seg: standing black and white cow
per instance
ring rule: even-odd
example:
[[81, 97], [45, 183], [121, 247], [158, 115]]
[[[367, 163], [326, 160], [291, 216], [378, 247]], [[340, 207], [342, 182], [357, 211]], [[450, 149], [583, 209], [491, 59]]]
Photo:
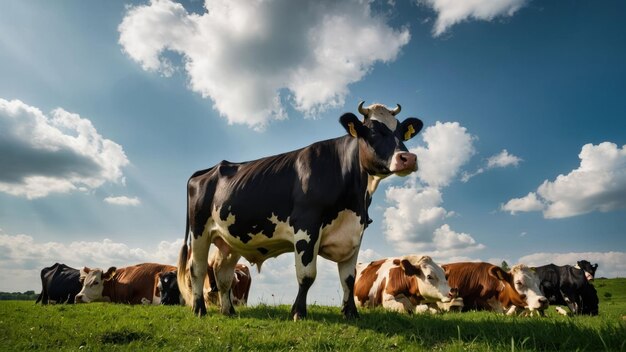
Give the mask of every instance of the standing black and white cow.
[[[337, 263], [343, 294], [343, 314], [350, 318], [358, 316], [353, 296], [356, 262], [363, 232], [369, 223], [368, 210], [374, 192], [382, 179], [393, 174], [405, 176], [417, 170], [417, 156], [408, 152], [404, 142], [415, 136], [424, 126], [418, 118], [409, 118], [400, 123], [395, 117], [400, 111], [400, 105], [391, 110], [380, 104], [375, 104], [365, 108], [361, 102], [358, 110], [364, 117], [363, 122], [352, 113], [341, 115], [340, 122], [348, 134], [338, 138], [318, 142], [301, 149], [252, 161], [239, 163], [223, 161], [214, 167], [196, 172], [188, 181], [188, 208], [185, 240], [179, 256], [178, 283], [186, 302], [192, 302], [193, 312], [199, 315], [207, 314], [202, 293], [209, 247], [213, 243], [220, 251], [214, 266], [223, 314], [235, 314], [230, 298], [230, 291], [235, 265], [241, 256], [260, 268], [264, 261], [286, 252], [295, 252], [295, 265], [299, 290], [291, 311], [291, 317], [296, 320], [307, 316], [306, 299], [308, 291], [316, 278], [316, 264], [318, 255]], [[192, 253], [190, 286], [184, 274], [187, 266], [188, 242], [190, 232]]]
[[52, 266], [41, 269], [41, 274], [42, 290], [36, 301], [38, 303], [47, 304], [51, 302], [60, 303], [66, 303], [73, 304], [76, 296], [80, 291], [82, 287], [82, 283], [80, 281], [80, 274], [79, 270], [70, 267], [64, 264], [56, 263]]
[[[540, 280], [540, 287], [545, 297], [549, 299], [551, 305], [567, 305], [573, 314], [597, 315], [599, 302], [595, 288], [588, 279], [592, 279], [598, 264], [592, 265], [586, 261], [579, 261], [576, 267], [571, 265], [559, 266], [550, 264], [534, 268]], [[562, 314], [566, 314], [564, 310], [556, 308]], [[586, 267], [587, 271], [577, 267], [578, 266]]]

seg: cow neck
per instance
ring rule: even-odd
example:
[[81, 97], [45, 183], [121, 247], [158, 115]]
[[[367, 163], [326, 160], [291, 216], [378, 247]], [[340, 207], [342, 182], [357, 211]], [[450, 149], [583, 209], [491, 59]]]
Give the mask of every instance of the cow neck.
[[116, 302], [116, 285], [117, 279], [120, 273], [119, 272], [120, 269], [117, 270], [112, 279], [104, 281], [103, 285], [103, 289], [102, 296], [103, 298], [108, 296], [110, 298], [111, 302]]

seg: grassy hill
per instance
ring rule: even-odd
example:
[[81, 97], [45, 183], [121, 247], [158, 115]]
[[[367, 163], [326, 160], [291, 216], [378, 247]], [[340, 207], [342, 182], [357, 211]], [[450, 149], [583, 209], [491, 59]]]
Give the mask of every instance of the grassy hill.
[[409, 316], [388, 312], [381, 309], [362, 310], [360, 319], [353, 321], [344, 320], [338, 307], [310, 306], [308, 320], [296, 322], [288, 321], [290, 306], [270, 306], [240, 307], [236, 317], [223, 317], [213, 308], [205, 318], [194, 317], [188, 307], [152, 306], [134, 306], [99, 303], [87, 305], [63, 305], [41, 306], [30, 302], [0, 301], [0, 345], [2, 350], [119, 350], [123, 351], [150, 350], [255, 351], [318, 350], [363, 351], [378, 350], [507, 351], [557, 350], [564, 351], [626, 351], [626, 279], [599, 280], [595, 283], [600, 299], [600, 316], [559, 317], [551, 307], [547, 317], [507, 317], [488, 312], [453, 313], [433, 316]]

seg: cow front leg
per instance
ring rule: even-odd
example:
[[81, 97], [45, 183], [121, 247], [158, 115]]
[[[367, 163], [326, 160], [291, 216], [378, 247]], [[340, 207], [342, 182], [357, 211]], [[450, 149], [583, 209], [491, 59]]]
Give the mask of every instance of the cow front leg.
[[307, 314], [307, 308], [306, 304], [308, 292], [316, 277], [316, 272], [317, 257], [319, 249], [319, 225], [315, 230], [309, 231], [298, 231], [295, 236], [295, 260], [296, 274], [299, 287], [297, 296], [291, 310], [291, 318], [295, 321], [305, 318]]
[[358, 248], [352, 257], [348, 260], [337, 264], [339, 273], [340, 280], [343, 290], [342, 312], [345, 318], [350, 319], [358, 318], [359, 317], [354, 298], [354, 289], [356, 273], [356, 263], [358, 255]]
[[204, 298], [203, 289], [205, 278], [207, 275], [207, 262], [210, 243], [208, 234], [204, 234], [201, 236], [195, 237], [195, 233], [201, 233], [202, 229], [197, 229], [198, 232], [194, 232], [191, 243], [192, 253], [192, 262], [190, 268], [190, 275], [193, 299], [193, 313], [199, 316], [204, 316], [207, 312]]

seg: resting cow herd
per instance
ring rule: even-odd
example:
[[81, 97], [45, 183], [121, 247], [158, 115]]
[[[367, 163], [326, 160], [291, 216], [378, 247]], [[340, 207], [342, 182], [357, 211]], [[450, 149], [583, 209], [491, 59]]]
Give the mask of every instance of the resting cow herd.
[[[197, 316], [207, 314], [206, 305], [217, 305], [223, 314], [234, 315], [234, 305], [246, 305], [251, 287], [250, 268], [238, 262], [242, 256], [260, 271], [264, 261], [287, 252], [294, 252], [298, 292], [291, 309], [291, 318], [297, 320], [307, 316], [307, 294], [316, 277], [318, 255], [336, 263], [343, 293], [342, 312], [348, 318], [358, 317], [358, 308], [381, 306], [390, 310], [409, 314], [475, 310], [488, 310], [507, 314], [526, 313], [543, 315], [549, 304], [567, 306], [573, 314], [598, 315], [598, 297], [592, 283], [597, 266], [583, 259], [574, 266], [557, 266], [553, 264], [535, 267], [518, 264], [506, 270], [489, 263], [467, 262], [438, 264], [429, 256], [412, 254], [365, 263], [357, 263], [363, 233], [371, 222], [368, 209], [380, 181], [391, 175], [407, 176], [418, 169], [417, 156], [409, 151], [404, 143], [419, 133], [423, 126], [422, 120], [411, 117], [401, 121], [395, 119], [402, 107], [390, 109], [378, 103], [365, 108], [362, 101], [358, 107], [361, 118], [347, 112], [338, 120], [348, 134], [338, 138], [317, 142], [298, 150], [247, 162], [222, 161], [213, 167], [195, 172], [187, 182], [187, 213], [185, 237], [176, 266], [152, 263], [121, 267], [75, 269], [59, 263], [41, 270], [42, 290], [36, 302], [75, 303], [104, 302], [132, 304], [189, 305]], [[568, 314], [563, 308], [556, 307], [561, 314]], [[210, 245], [216, 246], [209, 256]]]

